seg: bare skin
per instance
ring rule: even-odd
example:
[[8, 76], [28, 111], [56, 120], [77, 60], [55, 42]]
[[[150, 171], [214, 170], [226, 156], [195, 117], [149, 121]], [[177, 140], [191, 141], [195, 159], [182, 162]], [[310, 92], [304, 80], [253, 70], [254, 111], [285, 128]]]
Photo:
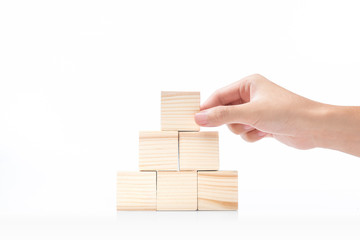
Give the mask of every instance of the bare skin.
[[360, 157], [360, 106], [337, 106], [325, 104], [308, 99], [291, 92], [279, 86], [259, 74], [255, 74], [244, 78], [237, 82], [218, 90], [203, 103], [201, 107], [201, 111], [195, 115], [195, 120], [198, 125], [206, 127], [214, 127], [226, 124], [233, 133], [241, 135], [243, 139], [250, 142], [254, 142], [266, 137], [272, 137], [289, 146], [301, 149], [309, 149], [317, 147], [327, 148], [337, 150]]

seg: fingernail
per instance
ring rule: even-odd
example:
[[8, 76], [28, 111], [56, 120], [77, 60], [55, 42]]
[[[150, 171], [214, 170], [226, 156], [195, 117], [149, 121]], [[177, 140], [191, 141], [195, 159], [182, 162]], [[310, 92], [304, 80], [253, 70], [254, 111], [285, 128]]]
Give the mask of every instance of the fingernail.
[[198, 125], [207, 125], [208, 123], [208, 115], [206, 110], [202, 111], [198, 113], [195, 114], [195, 120]]
[[258, 136], [262, 137], [266, 135], [268, 133], [259, 131], [257, 134]]

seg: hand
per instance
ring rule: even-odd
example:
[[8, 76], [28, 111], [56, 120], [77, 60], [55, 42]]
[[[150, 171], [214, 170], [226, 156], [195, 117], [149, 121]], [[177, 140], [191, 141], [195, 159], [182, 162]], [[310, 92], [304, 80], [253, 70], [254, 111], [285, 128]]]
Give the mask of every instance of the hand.
[[[207, 100], [201, 105], [201, 111], [195, 115], [195, 120], [199, 126], [212, 127], [227, 124], [230, 130], [234, 133], [240, 135], [247, 141], [252, 142], [257, 141], [265, 137], [272, 137], [285, 144], [300, 149], [308, 149], [316, 147], [325, 147], [344, 151], [355, 155], [360, 154], [360, 137], [354, 138], [355, 142], [350, 144], [356, 144], [349, 150], [348, 143], [335, 143], [339, 137], [339, 131], [343, 134], [352, 134], [357, 131], [357, 136], [360, 136], [360, 112], [359, 107], [348, 108], [328, 105], [313, 101], [293, 93], [277, 85], [260, 75], [256, 74], [244, 78], [228, 86], [218, 90]], [[352, 131], [345, 129], [342, 133], [340, 125], [346, 122], [352, 126]], [[346, 118], [346, 111], [351, 115]], [[342, 120], [345, 116], [346, 121]]]

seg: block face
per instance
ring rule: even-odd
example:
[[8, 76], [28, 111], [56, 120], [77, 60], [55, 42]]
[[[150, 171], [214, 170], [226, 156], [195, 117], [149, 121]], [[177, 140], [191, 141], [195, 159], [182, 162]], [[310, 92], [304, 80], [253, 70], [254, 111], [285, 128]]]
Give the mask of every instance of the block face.
[[198, 210], [238, 210], [238, 175], [237, 171], [198, 171]]
[[190, 171], [188, 172], [158, 172], [157, 187], [157, 210], [197, 210], [197, 171]]
[[218, 132], [179, 132], [179, 154], [180, 170], [219, 170], [219, 153]]
[[146, 170], [178, 170], [178, 132], [174, 131], [140, 131], [139, 134], [139, 169], [143, 171]]
[[156, 172], [118, 172], [117, 177], [117, 210], [156, 210]]
[[194, 114], [200, 111], [200, 92], [178, 92], [162, 91], [161, 94], [161, 131], [169, 131], [173, 130], [178, 131], [199, 131], [200, 127], [196, 123], [194, 119]]

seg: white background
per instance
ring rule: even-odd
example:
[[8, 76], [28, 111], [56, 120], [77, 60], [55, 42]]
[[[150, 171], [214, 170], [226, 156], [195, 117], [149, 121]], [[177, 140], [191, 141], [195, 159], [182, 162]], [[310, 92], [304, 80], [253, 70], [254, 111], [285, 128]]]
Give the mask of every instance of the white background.
[[201, 91], [202, 102], [215, 90], [252, 73], [260, 73], [278, 84], [299, 94], [318, 101], [341, 105], [360, 105], [359, 91], [360, 87], [360, 25], [359, 5], [354, 1], [120, 1], [9, 1], [0, 1], [0, 235], [2, 239], [56, 236], [68, 239], [68, 236], [94, 238], [105, 235], [114, 236], [115, 240], [124, 235], [172, 238], [208, 236], [240, 236], [244, 239], [360, 239], [360, 159], [338, 152], [322, 149], [303, 151], [289, 148], [269, 138], [254, 144], [243, 142], [239, 136], [233, 135], [223, 126], [217, 129], [220, 133], [220, 166], [222, 170], [239, 170], [239, 210], [235, 212], [115, 212], [116, 171], [121, 170], [137, 170], [138, 148], [138, 130], [160, 130], [160, 90]]

